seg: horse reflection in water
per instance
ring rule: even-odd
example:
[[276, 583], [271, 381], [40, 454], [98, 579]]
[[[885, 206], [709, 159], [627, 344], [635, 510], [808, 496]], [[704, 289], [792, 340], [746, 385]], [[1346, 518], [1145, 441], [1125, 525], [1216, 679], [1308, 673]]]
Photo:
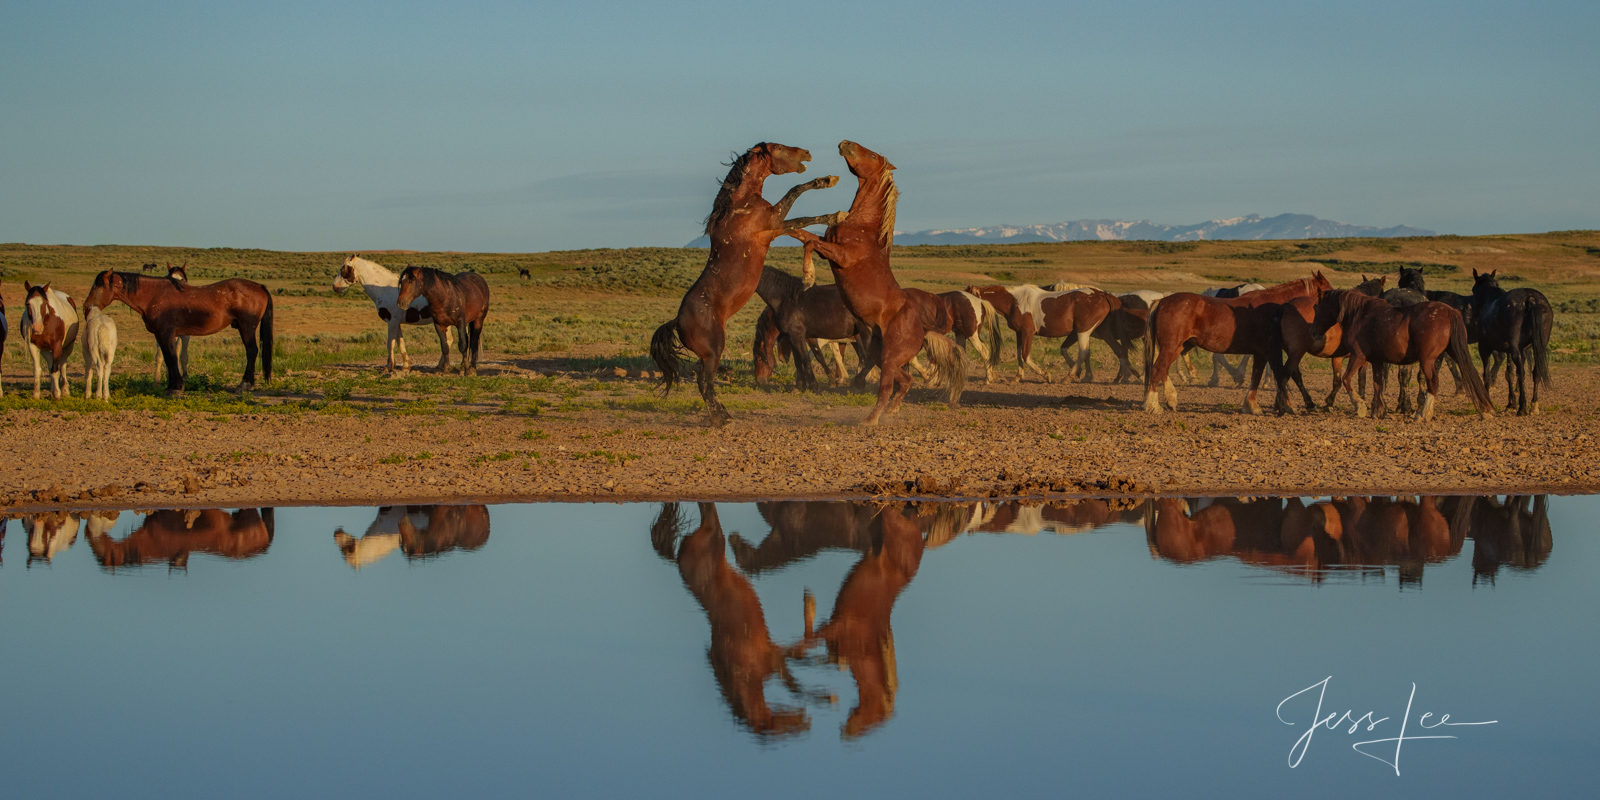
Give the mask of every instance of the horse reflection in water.
[[335, 540], [347, 564], [358, 570], [383, 558], [398, 549], [410, 560], [437, 557], [453, 550], [477, 550], [486, 544], [490, 531], [489, 510], [485, 505], [430, 505], [426, 506], [397, 506], [380, 508], [374, 521], [360, 538], [349, 535], [341, 528], [334, 533]]
[[1420, 584], [1425, 564], [1442, 562], [1458, 556], [1467, 538], [1474, 540], [1474, 575], [1492, 580], [1501, 563], [1531, 570], [1544, 562], [1552, 546], [1545, 497], [1509, 499], [1503, 504], [1490, 497], [1422, 497], [1415, 500], [1381, 497], [1336, 498], [1307, 505], [1302, 500], [1221, 498], [1191, 501], [1159, 498], [1145, 528], [1152, 556], [1180, 563], [1195, 563], [1227, 556], [1249, 564], [1301, 574], [1316, 582], [1351, 568], [1396, 567], [1401, 586]]
[[87, 537], [95, 558], [104, 569], [113, 570], [122, 567], [166, 562], [170, 569], [186, 569], [191, 553], [207, 553], [234, 560], [248, 559], [266, 553], [274, 536], [274, 509], [247, 509], [230, 512], [220, 509], [163, 510], [150, 513], [139, 527], [122, 540], [115, 540], [109, 534], [111, 518], [98, 527], [91, 524]]
[[69, 549], [77, 542], [81, 520], [76, 514], [68, 512], [54, 512], [23, 517], [20, 522], [28, 536], [28, 550], [27, 565], [31, 566], [37, 562], [51, 563], [56, 555]]

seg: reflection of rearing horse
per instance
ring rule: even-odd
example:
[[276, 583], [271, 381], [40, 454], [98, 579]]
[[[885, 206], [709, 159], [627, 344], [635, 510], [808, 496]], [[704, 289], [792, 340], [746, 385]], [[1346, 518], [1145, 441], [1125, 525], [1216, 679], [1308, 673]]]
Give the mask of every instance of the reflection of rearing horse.
[[726, 563], [726, 544], [714, 503], [700, 503], [701, 525], [673, 548], [678, 524], [677, 504], [667, 503], [652, 529], [652, 539], [659, 553], [676, 560], [682, 580], [704, 610], [711, 627], [711, 643], [708, 653], [714, 675], [733, 715], [755, 733], [762, 736], [781, 736], [809, 730], [809, 718], [802, 708], [770, 706], [764, 694], [764, 682], [776, 673], [794, 690], [799, 689], [785, 667], [784, 650], [772, 641], [760, 602], [748, 579]]

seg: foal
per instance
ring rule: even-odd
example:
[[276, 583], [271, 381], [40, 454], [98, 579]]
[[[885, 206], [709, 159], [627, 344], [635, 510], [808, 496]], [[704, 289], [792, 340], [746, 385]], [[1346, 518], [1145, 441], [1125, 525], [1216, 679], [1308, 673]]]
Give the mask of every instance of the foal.
[[118, 344], [117, 324], [100, 308], [88, 306], [86, 310], [86, 321], [84, 327], [84, 353], [86, 365], [85, 396], [92, 399], [110, 400], [109, 385], [111, 370]]
[[34, 365], [34, 380], [33, 399], [39, 399], [41, 387], [41, 352], [44, 356], [51, 381], [51, 399], [60, 399], [63, 395], [71, 397], [70, 382], [65, 371], [66, 363], [79, 336], [80, 318], [74, 301], [65, 293], [51, 289], [49, 284], [35, 285], [25, 282], [26, 297], [20, 326]]
[[[458, 344], [462, 359], [461, 375], [476, 374], [482, 329], [489, 307], [489, 289], [485, 280], [475, 272], [467, 271], [452, 275], [433, 268], [409, 266], [401, 273], [396, 303], [402, 308], [409, 308], [418, 297], [426, 297], [432, 311], [434, 324], [443, 342], [447, 329], [454, 327], [460, 331]], [[448, 363], [446, 355], [440, 363], [447, 369]]]

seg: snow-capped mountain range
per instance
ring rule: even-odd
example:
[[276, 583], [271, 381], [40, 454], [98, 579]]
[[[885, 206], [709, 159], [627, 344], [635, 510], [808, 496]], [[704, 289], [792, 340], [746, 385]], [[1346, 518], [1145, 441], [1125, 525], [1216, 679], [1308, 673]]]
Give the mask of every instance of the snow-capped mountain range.
[[[1016, 243], [1091, 240], [1145, 240], [1168, 241], [1221, 240], [1281, 240], [1325, 238], [1431, 236], [1436, 232], [1401, 225], [1385, 228], [1347, 224], [1304, 214], [1282, 214], [1268, 218], [1253, 214], [1248, 216], [1212, 220], [1197, 224], [1177, 226], [1143, 221], [1108, 220], [1079, 220], [1050, 225], [1003, 225], [956, 229], [936, 229], [913, 232], [896, 232], [895, 244], [903, 246], [937, 244]], [[709, 247], [709, 240], [702, 236], [689, 243], [687, 247]], [[774, 245], [798, 244], [782, 236]]]

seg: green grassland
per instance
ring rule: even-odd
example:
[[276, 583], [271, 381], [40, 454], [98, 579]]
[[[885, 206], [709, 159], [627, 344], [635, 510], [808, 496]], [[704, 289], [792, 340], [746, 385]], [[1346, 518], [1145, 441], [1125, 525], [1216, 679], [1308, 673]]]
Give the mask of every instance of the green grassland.
[[[694, 413], [699, 405], [682, 394], [667, 400], [621, 391], [611, 382], [546, 379], [545, 372], [589, 377], [599, 371], [653, 369], [645, 353], [650, 332], [674, 314], [678, 300], [703, 267], [707, 250], [685, 248], [600, 249], [518, 254], [431, 252], [364, 253], [394, 270], [412, 264], [484, 274], [494, 294], [483, 343], [485, 358], [507, 367], [472, 379], [436, 374], [437, 341], [431, 328], [406, 328], [413, 365], [425, 368], [399, 380], [382, 377], [383, 329], [364, 293], [335, 294], [330, 285], [344, 254], [231, 249], [0, 244], [0, 290], [14, 325], [5, 347], [3, 409], [38, 407], [73, 413], [112, 408], [233, 414], [263, 412], [375, 413], [553, 413], [580, 408]], [[1556, 361], [1594, 361], [1600, 348], [1600, 231], [1572, 231], [1508, 236], [1322, 240], [1287, 242], [1087, 242], [899, 247], [893, 256], [901, 283], [940, 292], [973, 284], [1072, 281], [1115, 291], [1145, 288], [1176, 292], [1238, 282], [1278, 282], [1323, 269], [1337, 286], [1351, 286], [1365, 275], [1387, 274], [1393, 287], [1399, 266], [1421, 267], [1432, 288], [1468, 291], [1473, 270], [1498, 270], [1504, 286], [1538, 286], [1558, 308], [1553, 346]], [[136, 271], [148, 263], [185, 263], [194, 282], [240, 277], [263, 282], [276, 296], [275, 380], [242, 399], [228, 391], [238, 381], [243, 351], [232, 332], [193, 342], [188, 396], [167, 400], [151, 375], [157, 350], [135, 315], [118, 304], [111, 312], [122, 334], [110, 405], [77, 399], [65, 404], [31, 400], [31, 368], [15, 330], [23, 281], [51, 283], [80, 299], [100, 269]], [[754, 300], [729, 323], [730, 407], [760, 407], [762, 394], [749, 383], [749, 349], [760, 300]], [[772, 248], [768, 263], [796, 274], [800, 268], [799, 248]], [[866, 397], [835, 393], [818, 402], [860, 404]], [[1034, 357], [1056, 359], [1054, 343], [1040, 343]], [[76, 353], [69, 374], [81, 382], [82, 364]], [[1099, 346], [1096, 364], [1110, 365], [1109, 355]]]

